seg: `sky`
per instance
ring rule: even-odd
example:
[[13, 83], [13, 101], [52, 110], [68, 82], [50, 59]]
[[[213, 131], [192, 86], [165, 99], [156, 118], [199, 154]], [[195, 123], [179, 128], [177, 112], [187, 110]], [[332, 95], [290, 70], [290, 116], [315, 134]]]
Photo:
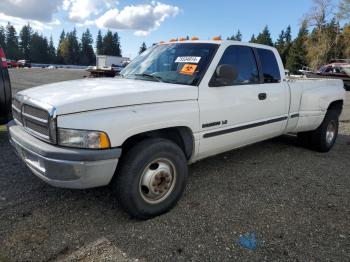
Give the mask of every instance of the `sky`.
[[244, 1], [230, 0], [217, 0], [213, 1], [195, 0], [162, 0], [156, 1], [135, 0], [0, 0], [0, 25], [5, 25], [9, 22], [15, 26], [17, 30], [29, 22], [33, 28], [48, 37], [52, 36], [57, 47], [60, 32], [64, 31], [71, 31], [75, 26], [79, 37], [88, 27], [95, 38], [100, 28], [104, 34], [108, 29], [118, 32], [121, 38], [121, 44], [123, 56], [132, 58], [136, 56], [143, 41], [148, 46], [158, 42], [180, 37], [195, 36], [201, 39], [208, 39], [220, 35], [225, 38], [236, 33], [238, 29], [243, 33], [243, 41], [249, 41], [253, 33], [257, 35], [265, 26], [269, 26], [273, 39], [276, 39], [282, 30], [291, 24], [293, 37], [297, 34], [302, 18], [312, 8], [312, 0], [248, 0]]

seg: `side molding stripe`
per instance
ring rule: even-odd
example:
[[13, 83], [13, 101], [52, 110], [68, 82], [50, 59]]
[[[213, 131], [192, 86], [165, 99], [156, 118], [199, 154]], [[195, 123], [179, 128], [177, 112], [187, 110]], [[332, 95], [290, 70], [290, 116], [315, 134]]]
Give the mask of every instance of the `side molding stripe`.
[[242, 126], [237, 127], [224, 130], [222, 130], [210, 133], [207, 133], [203, 135], [203, 138], [209, 138], [226, 134], [241, 131], [247, 129], [253, 128], [261, 126], [278, 122], [283, 121], [288, 119], [288, 117], [280, 117], [278, 118], [272, 119], [260, 122]]

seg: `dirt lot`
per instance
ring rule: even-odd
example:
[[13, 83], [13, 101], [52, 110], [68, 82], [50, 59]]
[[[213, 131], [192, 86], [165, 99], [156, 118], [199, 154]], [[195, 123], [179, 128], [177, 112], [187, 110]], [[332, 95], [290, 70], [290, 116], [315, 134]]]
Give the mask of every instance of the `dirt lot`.
[[[282, 137], [207, 159], [191, 166], [188, 186], [179, 204], [169, 213], [149, 221], [137, 221], [129, 218], [120, 208], [109, 188], [78, 191], [52, 188], [33, 176], [15, 155], [9, 145], [6, 130], [0, 129], [0, 261], [32, 261], [73, 260], [90, 261], [94, 260], [133, 261], [328, 261], [350, 261], [350, 96], [348, 92], [348, 100], [342, 119], [339, 138], [333, 150], [327, 154], [316, 153], [297, 146], [295, 139], [291, 137]], [[11, 70], [11, 79], [15, 91], [40, 84], [68, 79], [82, 78], [86, 73], [78, 70], [55, 70], [30, 69], [24, 70]], [[239, 245], [239, 235], [248, 233], [256, 233], [259, 247], [254, 251], [243, 248]]]

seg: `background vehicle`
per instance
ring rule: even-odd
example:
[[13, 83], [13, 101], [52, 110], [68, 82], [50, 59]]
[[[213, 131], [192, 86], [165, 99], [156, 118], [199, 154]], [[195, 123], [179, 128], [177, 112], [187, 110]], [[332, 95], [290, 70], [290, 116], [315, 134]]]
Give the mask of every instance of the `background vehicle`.
[[86, 70], [91, 73], [89, 74], [93, 77], [114, 77], [119, 74], [122, 69], [130, 62], [130, 59], [125, 57], [111, 56], [103, 55], [99, 55], [97, 56], [96, 57], [96, 67], [88, 67]]
[[18, 67], [22, 68], [26, 67], [31, 68], [32, 65], [31, 64], [29, 60], [20, 60], [16, 63], [18, 63]]
[[119, 78], [109, 79], [86, 79], [52, 84], [22, 91], [16, 95], [13, 105], [14, 120], [8, 126], [11, 141], [20, 156], [34, 174], [55, 187], [88, 188], [111, 184], [123, 208], [134, 217], [145, 219], [162, 214], [174, 206], [184, 191], [188, 174], [187, 164], [233, 149], [289, 133], [297, 134], [301, 144], [320, 152], [328, 152], [334, 145], [338, 132], [339, 118], [345, 97], [342, 80], [318, 79], [307, 79], [299, 80], [286, 77], [281, 58], [275, 48], [261, 45], [231, 41], [200, 41], [196, 40], [165, 43], [151, 47], [136, 58], [122, 71]]
[[97, 55], [96, 58], [96, 66], [98, 69], [109, 68], [113, 66], [123, 66], [123, 63], [127, 61], [130, 61], [130, 59], [126, 57], [111, 56], [103, 55]]
[[342, 62], [335, 62], [324, 66], [320, 68], [317, 72], [302, 70], [299, 71], [304, 74], [306, 77], [311, 78], [322, 78], [335, 79], [339, 79], [343, 81], [344, 83], [344, 87], [346, 90], [350, 90], [350, 74], [349, 70], [350, 66], [350, 63], [345, 61], [340, 61]]
[[12, 100], [11, 87], [10, 80], [7, 68], [7, 63], [5, 55], [2, 48], [0, 46], [0, 125], [6, 124], [11, 118], [11, 104]]
[[16, 61], [9, 59], [5, 60], [7, 61], [7, 67], [10, 68], [14, 68], [18, 67], [18, 65]]

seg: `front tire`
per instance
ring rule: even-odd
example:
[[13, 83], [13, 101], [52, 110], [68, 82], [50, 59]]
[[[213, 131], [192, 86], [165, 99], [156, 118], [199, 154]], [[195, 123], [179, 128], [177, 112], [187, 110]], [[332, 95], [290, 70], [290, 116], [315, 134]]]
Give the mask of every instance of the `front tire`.
[[308, 132], [303, 132], [298, 134], [298, 138], [300, 143], [304, 146], [308, 147], [314, 150], [321, 152], [329, 152], [334, 145], [336, 141], [338, 133], [339, 123], [339, 113], [334, 110], [328, 110], [324, 119], [322, 123], [316, 130]]
[[140, 219], [146, 219], [157, 216], [166, 212], [175, 206], [183, 193], [186, 183], [188, 174], [187, 163], [184, 153], [176, 144], [168, 140], [155, 138], [157, 139], [147, 139], [142, 141], [131, 148], [122, 158], [115, 178], [112, 182], [112, 186], [115, 190], [118, 199], [123, 209], [133, 217]]

